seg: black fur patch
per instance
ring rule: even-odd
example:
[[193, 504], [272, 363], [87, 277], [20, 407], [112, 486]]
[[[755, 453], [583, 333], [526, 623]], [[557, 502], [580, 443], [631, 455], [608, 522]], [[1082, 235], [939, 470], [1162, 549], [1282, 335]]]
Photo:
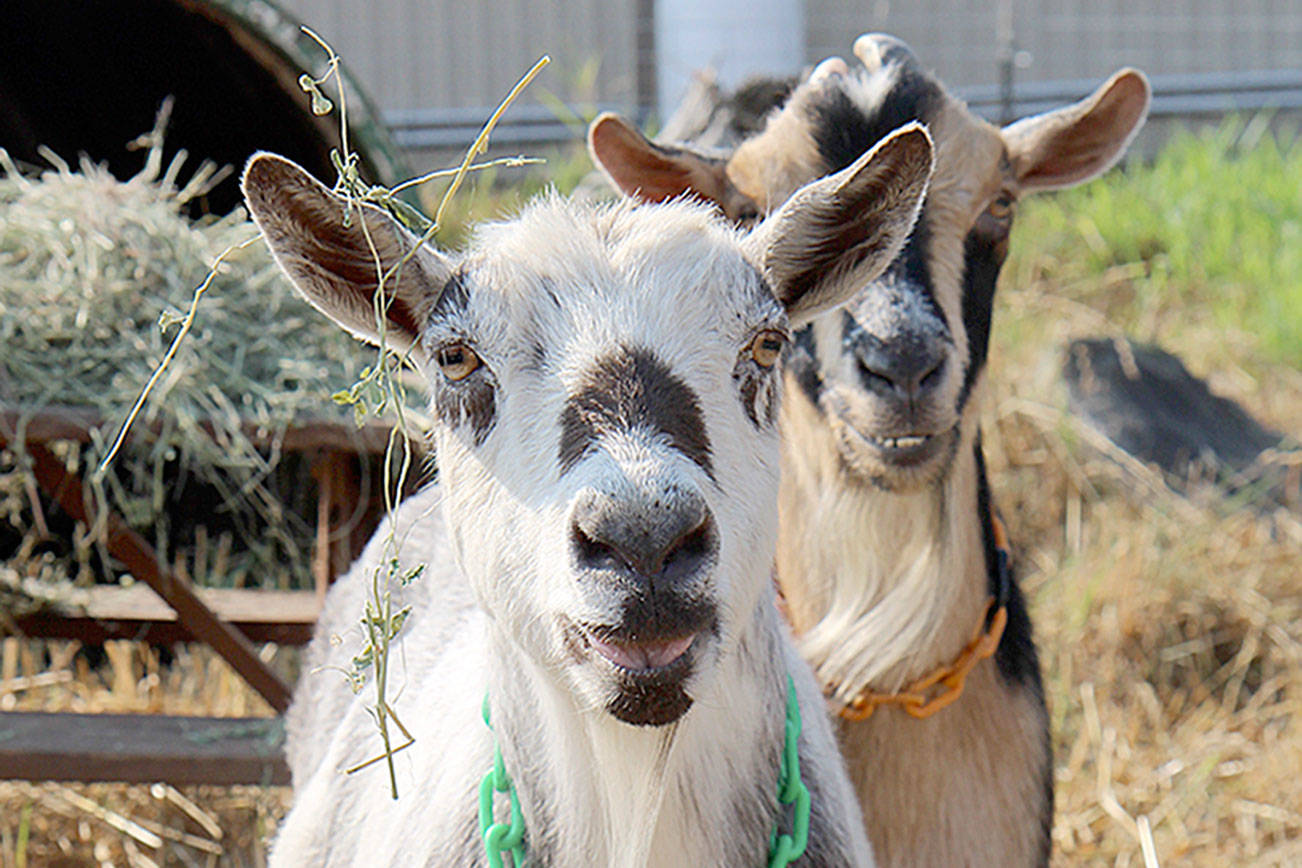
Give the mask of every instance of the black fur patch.
[[846, 168], [889, 133], [911, 121], [927, 121], [943, 96], [939, 86], [923, 72], [909, 64], [894, 64], [885, 68], [879, 75], [895, 75], [894, 84], [872, 114], [866, 114], [841, 87], [825, 87], [816, 91], [806, 109], [810, 116], [812, 134], [820, 155], [825, 163], [825, 175]]
[[823, 381], [819, 372], [817, 352], [812, 326], [806, 326], [795, 334], [794, 339], [785, 353], [784, 362], [786, 371], [792, 375], [803, 393], [816, 408], [820, 406], [820, 400], [823, 387]]
[[733, 380], [737, 383], [744, 411], [754, 427], [760, 429], [772, 427], [775, 422], [779, 403], [776, 385], [776, 379], [771, 371], [761, 369], [750, 359], [743, 355], [734, 367]]
[[495, 425], [497, 382], [486, 366], [482, 366], [457, 383], [440, 380], [433, 384], [434, 409], [441, 422], [449, 427], [454, 428], [464, 425], [470, 427], [476, 447], [482, 445]]
[[927, 218], [927, 202], [924, 198], [922, 209], [916, 224], [903, 249], [877, 282], [893, 282], [906, 285], [919, 293], [926, 307], [946, 328], [950, 327], [937, 301], [930, 269], [931, 232]]
[[993, 305], [997, 282], [1007, 251], [1005, 243], [987, 236], [976, 228], [968, 233], [964, 243], [964, 278], [962, 300], [962, 313], [968, 341], [968, 359], [963, 382], [958, 398], [957, 409], [961, 415], [975, 383], [987, 360], [993, 312]]
[[623, 722], [638, 726], [663, 726], [673, 723], [682, 717], [691, 707], [693, 700], [684, 690], [682, 676], [676, 673], [658, 674], [622, 679], [614, 696], [606, 705], [607, 712]]
[[[1011, 683], [1031, 688], [1043, 703], [1040, 668], [1028, 611], [1018, 583], [1014, 575], [1009, 582], [1006, 602], [1008, 621], [995, 656], [1001, 676]], [[980, 436], [978, 436], [974, 447], [978, 479], [977, 501], [978, 517], [981, 522], [990, 596], [997, 598], [1000, 593], [1000, 575], [997, 550], [991, 519], [993, 509]]]
[[[1006, 593], [1007, 623], [994, 657], [1002, 679], [1030, 692], [1035, 703], [1045, 714], [1046, 728], [1043, 734], [1046, 759], [1042, 771], [1043, 801], [1041, 807], [1041, 846], [1037, 865], [1049, 865], [1052, 846], [1051, 839], [1055, 801], [1051, 738], [1047, 728], [1047, 715], [1040, 667], [1032, 633], [1032, 627], [1024, 599], [1015, 575], [1010, 575]], [[1001, 580], [998, 565], [998, 556], [991, 518], [993, 508], [979, 432], [974, 447], [977, 469], [978, 486], [977, 499], [978, 515], [981, 522], [990, 596], [998, 598]]]
[[642, 429], [667, 437], [672, 446], [698, 465], [713, 479], [711, 447], [697, 395], [654, 354], [642, 348], [623, 348], [600, 360], [586, 374], [580, 389], [568, 399], [561, 415], [561, 436], [559, 459], [562, 475], [578, 463], [606, 432]]
[[464, 272], [458, 270], [447, 282], [440, 293], [431, 311], [431, 316], [447, 317], [463, 312], [468, 306], [470, 301], [467, 283]]
[[[496, 380], [486, 367], [480, 367], [463, 380], [458, 382], [436, 381], [433, 385], [434, 412], [444, 424], [453, 428], [465, 425], [471, 429], [475, 446], [482, 445], [496, 423]], [[468, 308], [470, 301], [468, 283], [464, 272], [458, 270], [446, 283], [430, 311], [431, 319], [452, 319], [463, 313]]]

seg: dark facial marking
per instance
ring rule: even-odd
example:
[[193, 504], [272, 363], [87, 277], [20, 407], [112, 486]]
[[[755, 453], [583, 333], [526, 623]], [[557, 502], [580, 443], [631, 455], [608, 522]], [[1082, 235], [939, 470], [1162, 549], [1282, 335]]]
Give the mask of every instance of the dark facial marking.
[[969, 397], [976, 380], [987, 360], [995, 291], [998, 277], [1007, 251], [1006, 238], [992, 238], [978, 227], [969, 232], [964, 242], [964, 278], [962, 300], [962, 313], [968, 341], [968, 359], [962, 387], [959, 394], [957, 409], [961, 413]]
[[[860, 300], [877, 292], [894, 292], [904, 295], [917, 297], [934, 319], [934, 327], [941, 329], [940, 340], [949, 340], [948, 325], [937, 301], [929, 267], [931, 232], [926, 220], [926, 207], [925, 202], [923, 212], [904, 248], [882, 275], [860, 292]], [[854, 306], [852, 302], [851, 308], [843, 312], [843, 330], [842, 352], [853, 353], [856, 346], [864, 341], [881, 343], [883, 337], [872, 333], [873, 322], [860, 323], [850, 312]], [[933, 325], [927, 325], [925, 333], [934, 335]], [[922, 340], [924, 332], [919, 330], [917, 339]], [[920, 322], [919, 329], [925, 328]]]
[[[436, 375], [433, 391], [435, 413], [448, 427], [470, 426], [475, 446], [481, 446], [495, 425], [497, 383], [491, 371], [482, 365], [463, 379], [455, 382], [444, 381]], [[469, 282], [465, 272], [458, 269], [443, 287], [430, 312], [431, 319], [453, 319], [465, 312], [470, 305]]]
[[494, 426], [496, 418], [496, 381], [488, 370], [482, 366], [460, 382], [437, 382], [434, 387], [434, 406], [436, 414], [445, 425], [453, 428], [465, 425], [470, 426], [475, 446], [481, 446]]
[[772, 370], [760, 370], [751, 359], [743, 355], [738, 361], [734, 369], [733, 378], [737, 384], [744, 412], [756, 430], [771, 427], [774, 423], [778, 407], [776, 378]]
[[690, 709], [693, 700], [684, 689], [681, 676], [676, 673], [664, 673], [634, 678], [622, 678], [615, 694], [606, 705], [607, 712], [625, 723], [638, 726], [662, 726], [675, 722]]
[[878, 280], [882, 282], [889, 281], [906, 284], [918, 291], [927, 308], [940, 322], [945, 323], [945, 317], [936, 299], [935, 290], [930, 271], [931, 239], [931, 229], [927, 218], [928, 202], [924, 199], [922, 209], [916, 224], [902, 251]]
[[640, 429], [665, 436], [673, 447], [695, 463], [713, 479], [711, 447], [697, 395], [651, 352], [641, 348], [623, 348], [599, 360], [585, 375], [581, 386], [567, 401], [561, 416], [561, 440], [558, 460], [563, 475], [593, 448], [602, 435], [610, 432]]
[[466, 277], [463, 271], [457, 270], [447, 282], [441, 291], [431, 311], [431, 316], [440, 317], [449, 317], [460, 313], [466, 310], [470, 300]]
[[825, 164], [825, 173], [831, 173], [847, 167], [889, 133], [911, 120], [926, 121], [939, 103], [942, 95], [939, 86], [924, 73], [909, 64], [893, 64], [883, 69], [878, 75], [894, 75], [894, 84], [871, 116], [866, 114], [844, 90], [845, 80], [820, 89], [807, 107], [814, 141]]
[[795, 334], [794, 339], [784, 356], [785, 370], [794, 377], [795, 381], [807, 398], [818, 409], [824, 384], [818, 368], [816, 343], [812, 326], [806, 326]]

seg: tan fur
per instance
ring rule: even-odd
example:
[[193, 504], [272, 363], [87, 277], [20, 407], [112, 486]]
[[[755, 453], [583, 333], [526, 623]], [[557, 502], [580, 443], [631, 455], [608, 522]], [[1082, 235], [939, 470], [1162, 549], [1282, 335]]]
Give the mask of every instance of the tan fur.
[[[856, 466], [873, 459], [836, 442], [846, 419], [856, 420], [854, 391], [826, 383], [820, 413], [799, 388], [790, 388], [782, 416], [783, 452], [778, 560], [779, 579], [802, 652], [826, 685], [835, 685], [831, 698], [836, 708], [866, 687], [888, 693], [953, 661], [984, 618], [989, 590], [977, 499], [977, 468], [974, 450], [982, 383], [980, 378], [957, 426], [959, 443], [953, 461], [933, 485], [923, 473], [894, 476], [902, 484], [886, 493], [867, 482], [877, 468]], [[1045, 710], [1027, 684], [1011, 684], [1000, 677], [994, 659], [978, 662], [957, 702], [922, 721], [894, 707], [881, 707], [865, 722], [839, 721], [839, 737], [879, 862], [884, 866], [1016, 866], [1042, 863], [1049, 759]], [[1016, 201], [1029, 154], [1045, 155], [1028, 123], [1013, 137], [974, 116], [949, 95], [929, 120], [937, 158], [925, 213], [931, 240], [929, 265], [935, 297], [951, 327], [957, 358], [968, 358], [968, 335], [952, 325], [962, 322], [963, 239], [979, 220], [997, 219], [997, 200]], [[1136, 80], [1146, 106], [1146, 83], [1119, 74], [1095, 96], [1061, 115], [1079, 118], [1102, 99], [1127, 102], [1132, 116]], [[1049, 115], [1039, 126], [1061, 140], [1063, 117]], [[834, 335], [818, 332], [819, 344], [836, 346]], [[1109, 165], [1125, 144], [1099, 162]], [[784, 132], [781, 140], [796, 141], [796, 133]], [[757, 140], [756, 152], [772, 146]]]
[[[778, 572], [801, 650], [825, 684], [834, 684], [833, 708], [868, 686], [888, 693], [953, 661], [971, 638], [986, 611], [988, 581], [976, 501], [977, 469], [973, 451], [981, 387], [979, 382], [958, 424], [959, 442], [954, 459], [940, 483], [886, 494], [847, 470], [827, 414], [819, 414], [801, 390], [789, 384], [782, 418], [783, 448]], [[1011, 687], [999, 677], [993, 659], [977, 664], [959, 701], [922, 721], [894, 707], [879, 708], [866, 722], [840, 721], [839, 738], [879, 863], [884, 866], [1034, 865], [1039, 861], [1045, 793], [1041, 770], [1048, 763], [1044, 711], [1023, 686]], [[1000, 130], [972, 116], [961, 103], [949, 99], [930, 124], [938, 154], [926, 211], [932, 242], [930, 265], [937, 301], [949, 323], [962, 322], [962, 238], [995, 197], [1014, 187]], [[967, 357], [967, 335], [955, 330], [956, 355]]]
[[990, 660], [976, 667], [960, 700], [926, 720], [915, 720], [894, 709], [881, 709], [869, 720], [857, 723], [841, 721], [839, 737], [850, 775], [863, 807], [866, 827], [880, 866], [943, 866], [947, 868], [1033, 865], [1041, 862], [1044, 785], [1040, 771], [1048, 761], [1044, 712], [1026, 691], [1008, 690]]
[[727, 162], [726, 174], [733, 187], [752, 201], [765, 213], [779, 205], [807, 181], [822, 174], [821, 162], [816, 145], [811, 137], [807, 126], [792, 113], [785, 112], [773, 117], [767, 125], [763, 136], [745, 141]]
[[[888, 496], [844, 475], [827, 429], [803, 394], [789, 382], [782, 420], [784, 446], [778, 560], [780, 581], [801, 649], [822, 680], [842, 683], [835, 699], [844, 699], [866, 683], [886, 692], [952, 661], [970, 638], [985, 612], [987, 585], [975, 499], [976, 481], [970, 434], [965, 437], [950, 475], [941, 490]], [[839, 736], [851, 778], [859, 795], [870, 840], [881, 866], [1033, 865], [1039, 858], [1044, 790], [1040, 771], [1048, 761], [1043, 711], [1026, 690], [1006, 685], [991, 659], [976, 665], [958, 702], [922, 721], [894, 708], [881, 708], [865, 722], [840, 721]], [[851, 673], [827, 661], [832, 651], [856, 661]], [[944, 521], [937, 504], [944, 497]]]

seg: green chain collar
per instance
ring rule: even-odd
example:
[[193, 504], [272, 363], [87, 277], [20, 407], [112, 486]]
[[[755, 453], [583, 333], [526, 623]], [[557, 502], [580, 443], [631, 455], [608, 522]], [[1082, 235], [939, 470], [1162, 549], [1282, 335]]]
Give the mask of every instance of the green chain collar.
[[[802, 723], [793, 679], [788, 674], [784, 743], [781, 755], [778, 782], [778, 799], [781, 805], [795, 805], [792, 834], [780, 834], [777, 823], [771, 833], [768, 862], [769, 868], [784, 868], [804, 854], [807, 847], [810, 811], [810, 794], [800, 775], [798, 744]], [[494, 737], [493, 765], [482, 778], [479, 789], [479, 825], [490, 868], [503, 868], [503, 854], [510, 851], [514, 868], [524, 867], [525, 851], [523, 841], [524, 823], [515, 787], [505, 769], [499, 745]], [[493, 822], [493, 802], [495, 793], [509, 793], [510, 822]], [[492, 730], [489, 699], [486, 691], [482, 707], [484, 723]]]

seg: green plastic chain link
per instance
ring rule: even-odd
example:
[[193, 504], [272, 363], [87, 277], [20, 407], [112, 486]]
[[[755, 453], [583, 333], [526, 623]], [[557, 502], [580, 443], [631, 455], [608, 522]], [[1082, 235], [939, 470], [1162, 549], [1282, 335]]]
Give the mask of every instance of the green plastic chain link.
[[[479, 823], [481, 836], [485, 845], [490, 868], [503, 868], [503, 853], [510, 851], [513, 868], [522, 868], [524, 864], [524, 847], [523, 843], [524, 823], [519, 801], [513, 782], [505, 770], [500, 748], [494, 736], [494, 752], [492, 768], [482, 777], [479, 789]], [[495, 793], [509, 793], [510, 815], [510, 824], [493, 822], [493, 802]], [[486, 691], [482, 706], [482, 716], [487, 727], [492, 730], [489, 696]]]
[[792, 834], [780, 834], [775, 825], [770, 842], [769, 868], [784, 868], [804, 854], [807, 847], [811, 801], [809, 790], [801, 779], [798, 746], [802, 725], [794, 681], [788, 674], [784, 746], [780, 762], [778, 800], [783, 805], [795, 804]]
[[[811, 801], [809, 790], [801, 779], [798, 746], [802, 725], [799, 705], [793, 679], [788, 674], [784, 741], [778, 781], [778, 799], [781, 805], [795, 805], [792, 834], [780, 834], [776, 825], [770, 835], [768, 868], [784, 868], [804, 854], [807, 847]], [[503, 853], [510, 851], [515, 868], [524, 867], [523, 820], [518, 798], [513, 783], [505, 770], [499, 746], [495, 737], [493, 766], [482, 778], [479, 791], [479, 821], [481, 836], [484, 841], [490, 868], [503, 868]], [[496, 823], [492, 820], [494, 792], [510, 793], [510, 823]], [[482, 714], [486, 725], [492, 730], [488, 693], [483, 700]]]

